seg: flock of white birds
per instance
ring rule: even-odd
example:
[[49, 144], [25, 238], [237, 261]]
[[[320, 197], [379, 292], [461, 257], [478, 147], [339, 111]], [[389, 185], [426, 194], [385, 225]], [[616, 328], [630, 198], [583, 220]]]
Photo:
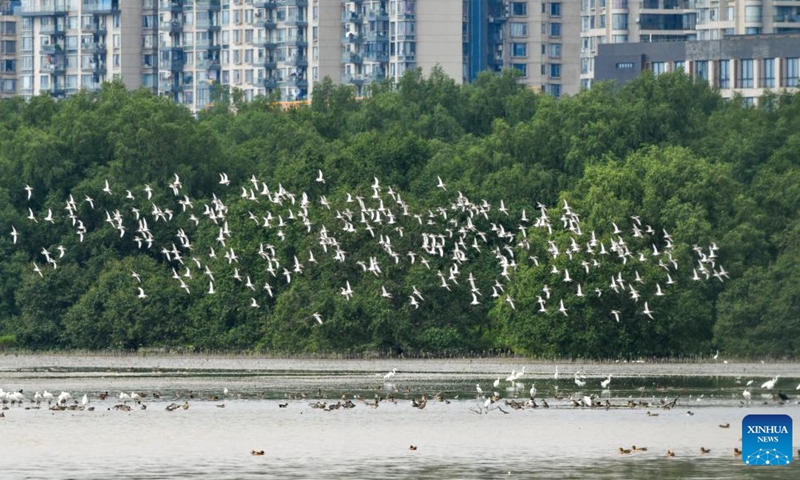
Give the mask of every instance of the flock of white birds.
[[[104, 187], [91, 196], [64, 199], [63, 214], [50, 208], [38, 212], [29, 207], [26, 227], [11, 226], [10, 236], [14, 245], [20, 242], [26, 230], [65, 221], [81, 243], [99, 214], [118, 234], [118, 242], [130, 242], [154, 256], [162, 256], [175, 283], [188, 294], [198, 290], [214, 296], [220, 282], [236, 282], [249, 299], [249, 307], [258, 308], [299, 275], [324, 264], [355, 262], [362, 275], [388, 279], [384, 267], [425, 268], [438, 277], [438, 286], [449, 291], [468, 288], [472, 306], [495, 301], [515, 310], [517, 306], [505, 287], [521, 263], [546, 271], [551, 281], [537, 285], [535, 314], [570, 315], [563, 298], [555, 298], [553, 284], [565, 285], [576, 298], [613, 294], [634, 301], [640, 315], [655, 320], [654, 298], [664, 296], [679, 277], [696, 281], [723, 281], [729, 274], [717, 261], [717, 245], [693, 246], [695, 264], [680, 267], [673, 255], [673, 239], [665, 229], [656, 229], [635, 215], [625, 227], [609, 222], [605, 232], [583, 231], [579, 214], [564, 200], [562, 205], [550, 208], [542, 204], [512, 212], [501, 199], [498, 206], [483, 200], [475, 203], [460, 192], [452, 194], [439, 176], [437, 184], [440, 194], [451, 197], [450, 203], [434, 208], [415, 211], [394, 188], [384, 186], [377, 177], [359, 192], [346, 193], [337, 202], [323, 194], [289, 191], [281, 185], [271, 186], [254, 176], [236, 187], [225, 173], [219, 173], [219, 194], [207, 199], [189, 198], [177, 173], [158, 196], [150, 185], [131, 190], [106, 179]], [[357, 292], [358, 276], [343, 280], [338, 292], [348, 300], [358, 293], [379, 295], [384, 299], [401, 298], [410, 310], [419, 309], [426, 296], [416, 285], [383, 284], [378, 292]], [[33, 272], [42, 278], [70, 256], [64, 245], [45, 244], [32, 261]], [[263, 231], [263, 239], [253, 251], [243, 251], [235, 237], [246, 222]], [[484, 254], [496, 259], [495, 278], [477, 278], [470, 269], [470, 262]], [[299, 234], [314, 236], [313, 248], [299, 247], [291, 258], [281, 258], [279, 246]], [[591, 275], [609, 262], [620, 268], [603, 282], [607, 288], [586, 287]], [[195, 249], [193, 236], [206, 226], [217, 234], [212, 248]], [[131, 292], [146, 302], [149, 293], [140, 273], [131, 270]], [[649, 284], [632, 265], [659, 265], [660, 281], [649, 278]], [[375, 242], [376, 248], [357, 248], [371, 254], [358, 258], [344, 249], [355, 242]], [[231, 210], [225, 201], [233, 191], [241, 195], [247, 216], [240, 205]], [[328, 189], [321, 170], [316, 179], [320, 192]], [[620, 322], [620, 310], [609, 310], [608, 318]], [[324, 316], [316, 311], [309, 320], [324, 324]], [[151, 230], [151, 223], [176, 226]], [[28, 202], [37, 194], [26, 185]], [[154, 231], [172, 233], [157, 239]], [[411, 245], [405, 252], [394, 245]], [[257, 264], [242, 258], [257, 258]]]

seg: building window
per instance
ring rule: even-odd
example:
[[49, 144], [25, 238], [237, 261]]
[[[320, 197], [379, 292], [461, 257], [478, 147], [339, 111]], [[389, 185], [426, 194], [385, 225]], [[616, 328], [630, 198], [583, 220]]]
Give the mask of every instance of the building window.
[[730, 89], [730, 60], [725, 60], [719, 60], [718, 65], [718, 73], [717, 77], [718, 81], [718, 88], [723, 89]]
[[513, 37], [523, 37], [527, 36], [527, 24], [520, 22], [510, 22], [510, 35]]
[[763, 60], [763, 75], [761, 83], [762, 88], [775, 88], [775, 60], [771, 58]]
[[695, 77], [703, 80], [708, 81], [709, 79], [708, 61], [695, 61]]
[[762, 6], [745, 6], [745, 22], [762, 22]]
[[753, 59], [744, 59], [739, 61], [738, 77], [737, 80], [738, 88], [753, 88], [754, 84], [754, 74]]
[[527, 16], [527, 2], [511, 2], [511, 14], [514, 16]]
[[511, 55], [514, 57], [527, 57], [527, 44], [523, 43], [512, 43], [511, 47]]
[[666, 62], [653, 62], [651, 66], [652, 71], [655, 76], [662, 75], [660, 74], [666, 73]]
[[1, 89], [3, 93], [16, 93], [16, 80], [12, 79], [4, 79], [0, 85], [0, 89]]
[[674, 64], [674, 70], [677, 71], [680, 69], [685, 69], [685, 62], [683, 61], [675, 61]]
[[550, 26], [550, 36], [555, 37], [560, 37], [561, 35], [561, 23], [551, 23]]
[[550, 5], [550, 16], [557, 17], [561, 16], [561, 3], [559, 2], [551, 2]]
[[798, 87], [798, 58], [786, 58], [786, 78], [785, 87]]
[[549, 56], [552, 58], [561, 58], [561, 44], [559, 43], [551, 43], [549, 46]]
[[561, 76], [561, 64], [550, 64], [550, 75], [548, 75], [552, 78], [560, 78]]
[[617, 30], [628, 30], [628, 14], [612, 14], [612, 29]]
[[552, 96], [557, 98], [561, 96], [561, 85], [559, 84], [549, 84], [548, 87], [549, 92]]
[[625, 69], [625, 70], [634, 68], [634, 63], [632, 62], [618, 62], [620, 63], [616, 63], [616, 69]]
[[594, 25], [594, 17], [585, 16], [581, 16], [581, 31], [584, 32], [588, 32]]
[[512, 68], [520, 72], [522, 77], [527, 77], [527, 64], [521, 63], [512, 63]]
[[16, 60], [12, 59], [6, 59], [4, 60], [0, 60], [0, 72], [7, 73], [16, 73]]

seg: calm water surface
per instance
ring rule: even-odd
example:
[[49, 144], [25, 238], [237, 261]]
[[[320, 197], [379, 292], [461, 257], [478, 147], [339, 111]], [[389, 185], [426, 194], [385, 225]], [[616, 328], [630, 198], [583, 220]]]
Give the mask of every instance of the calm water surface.
[[[741, 419], [750, 413], [784, 413], [800, 419], [800, 364], [634, 364], [534, 363], [521, 360], [289, 360], [217, 357], [0, 356], [0, 389], [23, 392], [28, 400], [23, 406], [9, 405], [0, 421], [0, 479], [212, 478], [217, 479], [277, 478], [737, 478], [800, 478], [800, 461], [788, 467], [747, 467], [731, 454], [734, 447], [741, 447]], [[51, 411], [30, 402], [36, 390], [59, 394], [63, 389], [79, 400], [86, 392], [95, 411]], [[532, 383], [551, 408], [513, 410], [504, 401], [527, 398]], [[146, 410], [114, 411], [120, 391], [144, 393]], [[593, 394], [612, 408], [575, 408], [569, 398]], [[496, 390], [504, 399], [486, 409], [476, 393], [478, 383], [486, 394]], [[318, 403], [334, 404], [344, 397], [355, 402], [356, 408], [327, 411], [311, 406]], [[742, 393], [748, 380], [753, 380], [751, 405], [742, 405]], [[504, 380], [512, 370], [527, 369], [514, 387]], [[775, 375], [781, 376], [772, 393], [757, 387]], [[648, 452], [620, 456], [617, 448], [646, 447]], [[586, 386], [578, 389], [572, 378], [577, 370], [586, 376]], [[425, 409], [413, 408], [411, 399], [429, 398]], [[394, 367], [399, 371], [388, 385], [382, 376]], [[779, 390], [789, 395], [788, 403], [772, 400]], [[599, 383], [611, 373], [611, 389], [603, 391]], [[173, 402], [190, 408], [167, 411], [165, 407]], [[677, 406], [668, 410], [661, 407], [677, 398]], [[700, 446], [712, 449], [709, 455], [699, 455]], [[251, 450], [265, 450], [265, 456], [251, 456]], [[794, 448], [800, 448], [800, 435], [795, 431]], [[675, 458], [664, 456], [667, 449], [675, 450]], [[628, 400], [647, 406], [626, 407]], [[376, 395], [385, 399], [372, 408]], [[104, 391], [111, 395], [103, 401], [98, 398]], [[558, 365], [561, 379], [553, 379]], [[499, 377], [500, 388], [491, 385]]]

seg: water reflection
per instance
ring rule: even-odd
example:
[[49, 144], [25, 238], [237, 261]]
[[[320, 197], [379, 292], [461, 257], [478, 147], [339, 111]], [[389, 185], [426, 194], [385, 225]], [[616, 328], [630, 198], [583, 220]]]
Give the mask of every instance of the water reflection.
[[[741, 420], [748, 413], [796, 413], [800, 407], [796, 399], [797, 365], [673, 365], [561, 364], [562, 379], [553, 380], [554, 365], [512, 361], [345, 361], [239, 359], [74, 357], [0, 357], [0, 386], [7, 391], [23, 390], [29, 400], [36, 390], [69, 391], [75, 399], [88, 392], [94, 411], [53, 411], [10, 405], [0, 423], [1, 478], [314, 478], [647, 478], [767, 478], [798, 476], [798, 466], [764, 468], [746, 467], [731, 451], [740, 446]], [[741, 407], [743, 387], [751, 377], [758, 385], [775, 374], [782, 374], [778, 386], [791, 396], [788, 402], [774, 401], [771, 393], [753, 387], [753, 405]], [[127, 412], [112, 410], [120, 391], [141, 393], [147, 409]], [[524, 403], [534, 382], [538, 399], [547, 398], [550, 408], [511, 409], [505, 402], [515, 398]], [[575, 407], [570, 399], [592, 394], [613, 408]], [[477, 396], [476, 383], [490, 396], [496, 389], [503, 399], [483, 409], [485, 398]], [[343, 402], [342, 396], [357, 406], [326, 411], [311, 405]], [[513, 385], [502, 380], [525, 364], [527, 373]], [[619, 455], [618, 447], [647, 446], [648, 452]], [[586, 374], [586, 386], [578, 389], [571, 376], [577, 369]], [[165, 410], [171, 402], [188, 403], [189, 409]], [[612, 373], [611, 389], [603, 392], [599, 383]], [[425, 409], [411, 407], [410, 401], [427, 397]], [[390, 384], [382, 376], [395, 367], [399, 371]], [[678, 397], [676, 408], [665, 410], [662, 406]], [[252, 449], [265, 450], [265, 456], [250, 456]], [[712, 449], [709, 455], [699, 455], [700, 447]], [[675, 458], [666, 458], [666, 449], [675, 450]], [[103, 391], [111, 395], [104, 401], [97, 397]]]

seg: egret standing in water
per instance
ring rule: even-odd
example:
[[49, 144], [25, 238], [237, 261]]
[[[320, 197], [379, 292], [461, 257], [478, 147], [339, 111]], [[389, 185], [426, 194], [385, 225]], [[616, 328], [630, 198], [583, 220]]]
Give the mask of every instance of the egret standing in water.
[[385, 381], [389, 381], [397, 372], [397, 368], [393, 368], [393, 370], [384, 375], [384, 379]]

